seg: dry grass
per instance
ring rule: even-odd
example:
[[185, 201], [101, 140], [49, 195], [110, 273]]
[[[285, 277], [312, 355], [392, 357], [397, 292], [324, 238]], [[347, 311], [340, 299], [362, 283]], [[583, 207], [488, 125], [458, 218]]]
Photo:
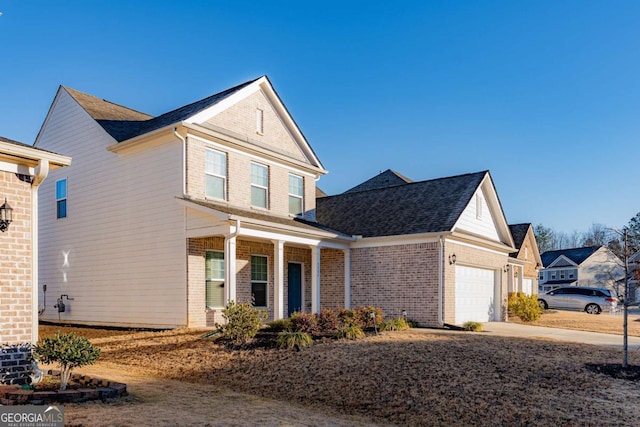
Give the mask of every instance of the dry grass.
[[[623, 334], [623, 319], [622, 310], [614, 314], [604, 313], [597, 315], [591, 315], [584, 312], [553, 310], [547, 310], [539, 320], [527, 323], [535, 326], [539, 326], [559, 328], [597, 332], [621, 335]], [[628, 336], [640, 336], [640, 316], [634, 314], [628, 316]], [[522, 323], [516, 316], [508, 320], [518, 323]]]
[[[585, 369], [585, 363], [620, 363], [622, 355], [619, 350], [576, 344], [486, 336], [482, 334], [420, 330], [385, 333], [357, 341], [326, 342], [314, 345], [299, 352], [273, 349], [229, 350], [209, 339], [201, 339], [202, 331], [176, 330], [161, 332], [139, 332], [91, 338], [102, 350], [101, 362], [90, 370], [117, 375], [112, 379], [127, 382], [134, 396], [116, 406], [79, 404], [65, 406], [70, 421], [89, 425], [146, 424], [155, 405], [163, 415], [156, 425], [189, 424], [234, 425], [250, 424], [273, 425], [363, 425], [367, 424], [430, 425], [636, 425], [640, 415], [640, 407], [622, 402], [637, 400], [637, 383], [595, 374]], [[640, 365], [640, 351], [630, 353], [630, 363]], [[43, 327], [42, 336], [52, 333], [55, 328]], [[87, 418], [95, 411], [100, 412], [101, 418]], [[556, 318], [555, 314], [547, 314], [541, 321]], [[108, 417], [121, 417], [130, 417], [117, 422]], [[571, 322], [581, 323], [580, 315]], [[259, 420], [250, 417], [256, 413], [260, 414]]]

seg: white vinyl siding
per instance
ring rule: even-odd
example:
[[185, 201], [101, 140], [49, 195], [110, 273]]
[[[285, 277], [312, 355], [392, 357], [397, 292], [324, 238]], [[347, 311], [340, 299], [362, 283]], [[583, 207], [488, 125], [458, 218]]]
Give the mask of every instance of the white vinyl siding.
[[205, 191], [206, 197], [224, 200], [226, 200], [227, 176], [227, 163], [226, 154], [222, 152], [206, 148], [205, 155], [206, 188]]
[[207, 251], [206, 254], [206, 308], [221, 308], [225, 306], [224, 299], [224, 281], [225, 277], [224, 266], [224, 252], [218, 251]]
[[251, 206], [268, 209], [269, 185], [268, 168], [267, 166], [251, 162]]
[[304, 212], [303, 199], [304, 192], [303, 179], [302, 177], [294, 174], [289, 174], [289, 213], [292, 215], [300, 215]]
[[487, 203], [487, 199], [483, 193], [482, 189], [479, 189], [475, 196], [471, 198], [469, 203], [461, 215], [456, 225], [456, 228], [462, 230], [491, 239], [491, 240], [500, 241], [498, 233], [492, 213]]
[[251, 257], [251, 289], [253, 304], [257, 307], [266, 307], [268, 299], [267, 291], [268, 287], [268, 260], [267, 256], [253, 255]]
[[[65, 154], [73, 159], [71, 166], [52, 171], [39, 190], [40, 223], [39, 258], [40, 283], [46, 283], [48, 296], [66, 294], [71, 298], [66, 312], [61, 314], [62, 321], [128, 327], [147, 327], [168, 328], [186, 326], [186, 245], [184, 209], [175, 199], [182, 194], [182, 143], [168, 139], [135, 151], [114, 153], [107, 150], [115, 141], [62, 89], [36, 142], [36, 147]], [[66, 176], [71, 183], [79, 183], [73, 187], [73, 221], [56, 221], [55, 183]], [[59, 314], [49, 306], [39, 319], [57, 322]]]

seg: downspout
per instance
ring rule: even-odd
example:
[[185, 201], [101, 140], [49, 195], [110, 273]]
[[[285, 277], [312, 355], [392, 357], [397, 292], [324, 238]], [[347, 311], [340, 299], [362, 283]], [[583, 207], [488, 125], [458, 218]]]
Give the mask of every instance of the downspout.
[[439, 252], [438, 256], [439, 260], [438, 277], [438, 321], [440, 327], [444, 326], [443, 313], [443, 296], [444, 274], [444, 244], [442, 235], [440, 235], [438, 239], [439, 245]]
[[40, 159], [35, 171], [31, 187], [31, 223], [32, 257], [32, 344], [38, 342], [38, 315], [37, 317], [39, 302], [38, 295], [39, 285], [38, 256], [39, 258], [38, 247], [39, 243], [38, 236], [38, 189], [40, 185], [47, 177], [50, 169], [49, 161], [44, 159]]
[[173, 132], [176, 137], [181, 140], [182, 144], [182, 196], [185, 197], [187, 193], [186, 190], [186, 152], [186, 138], [179, 134], [176, 127], [174, 127]]

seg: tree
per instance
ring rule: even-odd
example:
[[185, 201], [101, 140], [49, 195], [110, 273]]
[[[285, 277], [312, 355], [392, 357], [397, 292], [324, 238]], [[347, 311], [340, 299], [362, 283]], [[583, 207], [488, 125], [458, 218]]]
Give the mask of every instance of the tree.
[[588, 231], [584, 235], [582, 246], [599, 246], [606, 245], [611, 239], [611, 233], [605, 225], [597, 223], [593, 223]]
[[628, 245], [631, 253], [634, 253], [640, 250], [640, 211], [630, 220], [627, 226], [628, 231], [629, 239]]
[[72, 370], [77, 367], [93, 364], [98, 358], [100, 354], [100, 349], [92, 345], [87, 338], [77, 336], [73, 333], [65, 334], [58, 332], [54, 336], [46, 337], [33, 347], [33, 353], [36, 359], [44, 363], [58, 363], [61, 373], [61, 383], [60, 390], [65, 390]]
[[554, 231], [550, 228], [545, 227], [541, 224], [537, 224], [534, 228], [534, 233], [540, 253], [555, 249], [552, 246], [552, 242]]

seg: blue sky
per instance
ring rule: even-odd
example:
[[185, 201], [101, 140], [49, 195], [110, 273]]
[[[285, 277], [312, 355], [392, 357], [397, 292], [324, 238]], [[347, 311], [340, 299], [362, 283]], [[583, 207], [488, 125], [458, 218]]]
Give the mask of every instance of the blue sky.
[[155, 116], [266, 73], [329, 172], [318, 185], [331, 195], [343, 191], [390, 167], [416, 181], [490, 169], [509, 223], [538, 222], [562, 232], [585, 231], [595, 222], [619, 228], [640, 211], [640, 2], [634, 1], [298, 1], [59, 1], [0, 0], [0, 135], [32, 144], [60, 83]]

